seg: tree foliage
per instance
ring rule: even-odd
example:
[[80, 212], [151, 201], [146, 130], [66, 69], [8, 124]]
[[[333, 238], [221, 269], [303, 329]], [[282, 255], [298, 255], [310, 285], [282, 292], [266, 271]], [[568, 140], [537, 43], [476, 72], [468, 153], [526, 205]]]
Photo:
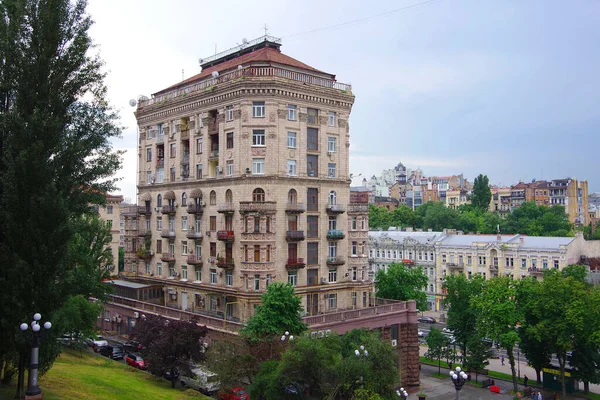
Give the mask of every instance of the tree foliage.
[[477, 383], [478, 373], [484, 369], [489, 363], [489, 359], [492, 355], [490, 344], [473, 335], [465, 347], [468, 349], [463, 358], [463, 363], [466, 368], [476, 372], [476, 381]]
[[[199, 326], [195, 320], [188, 321], [167, 319], [157, 315], [151, 315], [140, 320], [136, 325], [131, 334], [131, 338], [139, 342], [143, 347], [142, 354], [150, 369], [154, 374], [161, 376], [168, 371], [174, 377], [176, 369], [186, 374], [191, 372], [190, 361], [199, 362], [203, 360], [205, 347], [203, 341], [207, 331], [206, 327]], [[174, 378], [171, 382], [174, 388], [175, 382]]]
[[246, 386], [253, 382], [254, 376], [259, 372], [260, 364], [255, 351], [262, 351], [256, 346], [251, 344], [244, 340], [237, 341], [220, 341], [210, 346], [206, 355], [206, 360], [210, 370], [216, 374], [219, 378], [219, 382], [225, 387], [229, 387]]
[[491, 200], [492, 194], [489, 185], [489, 180], [487, 176], [481, 174], [475, 178], [473, 187], [472, 192], [471, 203], [475, 209], [482, 211], [488, 210]]
[[441, 374], [441, 360], [445, 358], [449, 358], [450, 346], [450, 340], [448, 336], [443, 334], [438, 328], [432, 327], [429, 332], [426, 338], [428, 349], [424, 356], [430, 359], [438, 361], [438, 374]]
[[427, 299], [425, 290], [427, 286], [428, 280], [421, 267], [410, 268], [400, 263], [392, 263], [386, 271], [382, 269], [377, 272], [375, 285], [377, 297], [388, 299], [401, 300], [416, 300], [417, 304], [417, 308], [423, 310], [427, 308]]

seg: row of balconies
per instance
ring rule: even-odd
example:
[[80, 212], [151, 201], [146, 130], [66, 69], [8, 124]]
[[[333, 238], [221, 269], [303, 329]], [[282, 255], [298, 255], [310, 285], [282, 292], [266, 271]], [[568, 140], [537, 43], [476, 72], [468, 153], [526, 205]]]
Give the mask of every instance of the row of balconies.
[[[239, 204], [239, 213], [251, 213], [255, 212], [264, 213], [276, 213], [276, 202], [264, 202], [242, 201]], [[304, 203], [286, 203], [285, 212], [290, 214], [299, 213], [304, 213], [306, 210]], [[202, 214], [204, 211], [205, 203], [201, 201], [197, 203], [191, 203], [187, 205], [187, 212], [190, 214]], [[233, 202], [228, 202], [217, 205], [217, 212], [221, 213], [230, 214], [234, 213], [236, 209]], [[330, 214], [341, 214], [345, 212], [345, 205], [335, 204], [327, 204], [326, 208], [326, 212]], [[177, 206], [172, 205], [165, 205], [160, 208], [161, 213], [171, 215], [176, 214]], [[368, 208], [363, 205], [349, 205], [349, 212], [368, 212]], [[148, 206], [138, 206], [137, 210], [138, 214], [144, 215], [148, 215], [152, 214], [152, 207]]]
[[[302, 230], [288, 230], [286, 233], [286, 240], [290, 242], [305, 240], [305, 232]], [[217, 232], [217, 240], [228, 242], [233, 242], [235, 238], [235, 232], [230, 230], [221, 230]], [[343, 230], [328, 230], [327, 235], [327, 240], [341, 240], [345, 238], [345, 234]], [[203, 235], [202, 231], [198, 231], [193, 227], [186, 231], [186, 237], [189, 239], [202, 239]], [[174, 239], [177, 235], [175, 230], [167, 229], [161, 230], [161, 237], [168, 239]], [[148, 238], [152, 237], [152, 230], [144, 228], [138, 232], [138, 236]]]

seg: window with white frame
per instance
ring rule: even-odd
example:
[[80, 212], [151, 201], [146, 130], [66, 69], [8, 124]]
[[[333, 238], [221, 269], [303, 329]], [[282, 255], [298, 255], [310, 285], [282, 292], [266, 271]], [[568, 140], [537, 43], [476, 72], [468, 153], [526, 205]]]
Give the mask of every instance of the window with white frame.
[[357, 241], [352, 241], [351, 248], [351, 254], [353, 255], [357, 255], [358, 253], [358, 246]]
[[188, 229], [188, 216], [182, 216], [181, 219], [182, 229], [183, 231], [187, 231]]
[[329, 269], [328, 276], [329, 283], [336, 283], [337, 281], [337, 269]]
[[225, 279], [226, 286], [232, 286], [233, 284], [233, 275], [232, 271], [226, 271], [226, 281]]
[[201, 273], [201, 268], [200, 266], [196, 266], [195, 269], [195, 280], [199, 282], [201, 282], [202, 278]]
[[265, 174], [265, 159], [263, 158], [253, 158], [252, 161], [252, 173], [255, 174]]
[[261, 118], [265, 117], [265, 102], [263, 101], [254, 101], [252, 105], [253, 113], [253, 117], [257, 118]]
[[263, 130], [253, 130], [252, 137], [252, 145], [255, 146], [265, 146], [265, 131]]
[[158, 262], [160, 263], [157, 263], [157, 274], [158, 276], [162, 276], [162, 263]]
[[259, 291], [260, 289], [260, 276], [259, 274], [255, 274], [254, 277], [254, 291]]
[[156, 183], [163, 183], [164, 179], [164, 167], [159, 167], [158, 169], [157, 167], [156, 179]]
[[152, 139], [153, 137], [153, 131], [151, 126], [148, 126], [146, 130], [147, 138], [148, 139]]
[[331, 309], [336, 309], [337, 307], [337, 294], [329, 294], [328, 303], [328, 308]]
[[146, 272], [146, 274], [150, 274], [151, 272], [150, 262], [146, 262], [145, 266]]
[[233, 174], [233, 160], [227, 160], [226, 163], [226, 175], [228, 176], [232, 176]]
[[296, 143], [297, 134], [296, 132], [292, 132], [288, 131], [287, 142], [287, 147], [290, 148], [296, 148], [297, 142]]
[[202, 164], [197, 164], [196, 167], [196, 179], [202, 179], [202, 176], [203, 168]]
[[330, 111], [328, 114], [328, 126], [336, 126], [336, 112], [334, 112]]
[[289, 104], [287, 107], [288, 113], [288, 120], [292, 121], [296, 121], [297, 119], [297, 107], [298, 106]]
[[351, 292], [352, 306], [356, 306], [357, 304], [357, 292]]
[[152, 181], [152, 173], [151, 171], [147, 171], [147, 176], [146, 180], [148, 184], [154, 183]]
[[328, 137], [328, 150], [326, 150], [330, 153], [335, 153], [337, 148], [337, 138], [335, 137]]
[[356, 230], [357, 228], [357, 216], [352, 216], [351, 219], [351, 228], [352, 230]]
[[157, 136], [159, 136], [159, 137], [164, 135], [164, 123], [163, 125], [162, 123], [157, 125]]
[[182, 255], [184, 255], [184, 256], [188, 254], [188, 248], [187, 241], [182, 241]]
[[212, 284], [216, 284], [217, 282], [217, 274], [216, 269], [210, 269], [210, 283]]
[[162, 231], [162, 216], [158, 216], [160, 217], [157, 217], [156, 221], [157, 229], [158, 231]]
[[328, 163], [328, 177], [333, 178], [337, 177], [336, 176], [336, 164], [334, 163]]
[[226, 121], [232, 121], [233, 119], [233, 106], [231, 105], [227, 106], [226, 107]]
[[175, 275], [175, 271], [174, 264], [169, 264], [169, 277], [174, 277]]
[[152, 148], [147, 148], [146, 151], [147, 149], [146, 156], [146, 161], [148, 162], [152, 161]]
[[292, 285], [292, 286], [296, 286], [297, 284], [297, 271], [289, 271], [288, 274], [288, 283]]
[[203, 153], [203, 138], [197, 138], [196, 141], [196, 153], [199, 154]]
[[297, 175], [296, 164], [296, 160], [287, 160], [288, 171], [288, 175], [291, 176], [295, 176]]
[[181, 272], [181, 277], [183, 280], [187, 280], [188, 278], [188, 274], [187, 265], [182, 265], [181, 268], [182, 274]]

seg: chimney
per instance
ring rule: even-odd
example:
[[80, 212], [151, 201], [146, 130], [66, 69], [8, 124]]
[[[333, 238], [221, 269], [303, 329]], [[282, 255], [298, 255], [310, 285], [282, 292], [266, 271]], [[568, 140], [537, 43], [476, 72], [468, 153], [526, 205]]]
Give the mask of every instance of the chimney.
[[499, 233], [497, 236], [497, 241], [502, 241], [502, 237]]
[[522, 236], [519, 237], [520, 244], [523, 244], [524, 242], [524, 237]]

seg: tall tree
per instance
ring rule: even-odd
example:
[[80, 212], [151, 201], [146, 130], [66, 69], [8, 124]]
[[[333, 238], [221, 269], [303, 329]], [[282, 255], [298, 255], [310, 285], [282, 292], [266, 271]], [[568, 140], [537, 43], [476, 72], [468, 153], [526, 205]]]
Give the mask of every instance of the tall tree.
[[492, 195], [489, 186], [489, 180], [487, 175], [480, 174], [476, 177], [474, 181], [471, 200], [471, 204], [476, 208], [482, 211], [488, 210], [490, 203]]
[[[115, 188], [115, 180], [111, 178], [119, 167], [119, 154], [112, 151], [110, 139], [119, 136], [121, 131], [116, 114], [107, 104], [101, 60], [92, 52], [92, 42], [88, 33], [92, 21], [86, 14], [86, 2], [82, 0], [5, 0], [0, 3], [0, 263], [0, 307], [3, 311], [0, 317], [0, 360], [4, 360], [17, 350], [15, 344], [19, 323], [37, 311], [48, 319], [64, 305], [74, 288], [66, 284], [65, 276], [72, 267], [68, 260], [68, 245], [74, 231], [74, 217], [90, 212], [89, 204], [102, 204], [105, 200], [103, 194]], [[53, 361], [48, 357], [41, 357], [44, 362]]]
[[468, 351], [464, 353], [463, 362], [464, 366], [469, 369], [475, 371], [476, 375], [476, 383], [478, 378], [478, 373], [486, 367], [489, 363], [489, 359], [493, 355], [489, 344], [482, 340], [473, 336], [467, 345]]
[[441, 360], [448, 357], [450, 349], [450, 341], [449, 337], [443, 334], [439, 329], [432, 327], [429, 333], [426, 338], [428, 349], [424, 356], [430, 359], [438, 361], [438, 374], [441, 374]]
[[376, 277], [376, 289], [377, 297], [398, 300], [416, 300], [418, 309], [425, 310], [427, 306], [427, 299], [425, 291], [428, 280], [421, 267], [409, 268], [400, 263], [392, 263], [386, 271], [382, 269], [377, 272]]

